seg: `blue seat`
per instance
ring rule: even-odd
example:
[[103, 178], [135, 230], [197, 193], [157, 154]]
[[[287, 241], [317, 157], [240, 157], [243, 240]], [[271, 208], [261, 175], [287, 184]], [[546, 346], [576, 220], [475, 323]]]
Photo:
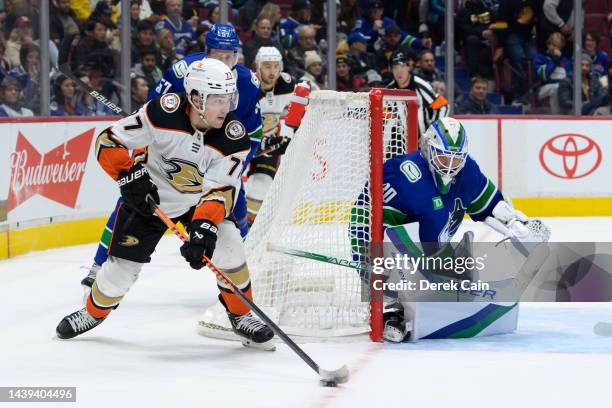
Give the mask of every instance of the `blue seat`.
[[497, 109], [498, 114], [503, 115], [519, 115], [523, 114], [523, 110], [522, 106], [504, 105], [500, 105], [496, 107]]
[[502, 100], [502, 96], [501, 93], [497, 92], [492, 92], [487, 94], [487, 99], [491, 104], [496, 105], [501, 105]]

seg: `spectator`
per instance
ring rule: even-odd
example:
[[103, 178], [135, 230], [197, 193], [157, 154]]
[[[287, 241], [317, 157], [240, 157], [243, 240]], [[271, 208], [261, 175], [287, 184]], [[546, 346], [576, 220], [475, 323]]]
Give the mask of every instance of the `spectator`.
[[569, 59], [562, 55], [562, 50], [565, 45], [565, 40], [562, 34], [558, 32], [554, 32], [549, 37], [546, 42], [547, 49], [546, 53], [537, 53], [534, 58], [533, 65], [535, 76], [541, 81], [541, 85], [538, 91], [537, 98], [540, 101], [549, 97], [549, 103], [552, 114], [559, 114], [560, 110], [558, 98], [558, 92], [559, 82], [567, 78], [572, 73], [572, 65]]
[[420, 77], [431, 84], [435, 81], [444, 81], [444, 77], [443, 73], [436, 68], [434, 52], [427, 50], [426, 51], [422, 51], [419, 55], [417, 66], [414, 70], [414, 74]]
[[162, 29], [166, 29], [172, 32], [176, 54], [183, 56], [185, 55], [186, 51], [194, 40], [194, 32], [190, 24], [182, 18], [183, 0], [165, 0], [166, 10], [166, 16], [156, 24], [156, 29], [159, 33]]
[[67, 36], [79, 34], [81, 23], [75, 12], [71, 8], [71, 0], [56, 0], [55, 2], [51, 2], [50, 19], [50, 39], [59, 47], [62, 39]]
[[40, 16], [39, 11], [40, 7], [39, 0], [6, 0], [2, 3], [6, 4], [7, 11], [10, 11], [3, 21], [4, 31], [5, 36], [10, 36], [11, 32], [15, 27], [16, 20], [20, 17], [27, 17], [30, 21], [34, 23], [32, 27], [32, 37], [36, 39], [39, 38], [39, 26]]
[[30, 117], [34, 116], [32, 111], [24, 107], [20, 100], [21, 92], [21, 85], [18, 79], [8, 75], [0, 82], [0, 117]]
[[[249, 31], [249, 28], [256, 19], [261, 16], [262, 11], [265, 6], [269, 6], [273, 4], [266, 0], [246, 0], [242, 6], [243, 12], [243, 18], [241, 24], [245, 31]], [[280, 8], [278, 5], [279, 11], [279, 16], [276, 22], [282, 17], [280, 12]], [[266, 14], [265, 18], [266, 17], [270, 19], [271, 16]]]
[[261, 10], [257, 18], [266, 18], [270, 21], [272, 29], [270, 38], [272, 41], [276, 41], [281, 42], [280, 25], [280, 21], [282, 17], [281, 8], [277, 4], [271, 3], [267, 3]]
[[252, 68], [255, 57], [260, 47], [264, 46], [277, 48], [285, 61], [285, 53], [284, 49], [280, 43], [271, 39], [272, 27], [271, 22], [266, 18], [262, 17], [258, 17], [254, 24], [254, 34], [249, 42], [246, 43], [243, 47], [243, 51], [245, 59], [245, 65], [250, 68]]
[[192, 55], [190, 54], [201, 52], [205, 52], [205, 43], [207, 34], [210, 30], [209, 26], [204, 24], [200, 24], [196, 31], [196, 42], [191, 46], [187, 52], [187, 55]]
[[213, 2], [207, 4], [208, 12], [208, 19], [200, 23], [209, 27], [209, 29], [214, 25], [220, 23], [220, 8], [217, 2]]
[[[116, 113], [112, 112], [106, 105], [94, 98], [86, 91], [82, 87], [77, 87], [76, 96], [77, 103], [81, 105], [85, 108], [85, 115], [90, 116], [103, 116], [116, 115]], [[78, 79], [91, 87], [91, 82], [88, 73], [84, 70], [80, 70], [74, 73]]]
[[539, 28], [537, 36], [539, 50], [546, 49], [545, 43], [552, 33], [559, 32], [564, 36], [566, 40], [571, 38], [573, 35], [573, 0], [544, 0], [542, 7], [542, 14], [539, 20]]
[[315, 29], [309, 25], [303, 25], [297, 28], [298, 38], [298, 44], [289, 50], [287, 58], [289, 67], [287, 67], [290, 74], [295, 78], [301, 77], [305, 72], [305, 52], [311, 50], [318, 53], [324, 64], [326, 60], [321, 50], [315, 41]]
[[156, 48], [154, 32], [154, 27], [153, 23], [148, 20], [140, 20], [136, 28], [136, 34], [132, 41], [131, 54], [131, 60], [133, 66], [140, 61], [141, 53], [143, 49]]
[[[111, 78], [107, 77], [106, 70], [104, 67], [94, 63], [92, 63], [86, 67], [85, 71], [88, 77], [92, 89], [105, 96], [113, 103], [118, 106], [121, 106], [121, 98], [118, 90]], [[114, 115], [116, 113], [110, 113]]]
[[72, 61], [71, 65], [73, 70], [76, 70], [85, 65], [93, 52], [100, 50], [109, 50], [108, 44], [106, 42], [106, 25], [100, 21], [89, 19], [85, 25], [85, 36], [80, 39], [72, 52]]
[[365, 80], [361, 77], [354, 77], [351, 73], [348, 61], [345, 55], [336, 55], [336, 90], [339, 91], [351, 92], [358, 91], [364, 86]]
[[6, 76], [8, 72], [11, 68], [9, 61], [7, 60], [5, 56], [6, 46], [6, 41], [3, 34], [0, 31], [0, 82]]
[[341, 2], [341, 11], [339, 20], [341, 25], [346, 26], [350, 30], [354, 30], [357, 20], [362, 16], [362, 12], [358, 5], [356, 0], [345, 0]]
[[457, 109], [457, 114], [470, 114], [483, 115], [495, 113], [490, 102], [486, 99], [488, 90], [488, 82], [486, 79], [479, 77], [475, 77], [472, 81], [470, 92], [467, 98], [464, 99]]
[[600, 37], [598, 32], [594, 30], [585, 30], [583, 37], [583, 48], [584, 52], [591, 57], [593, 71], [597, 73], [600, 77], [606, 75], [610, 72], [612, 73], [608, 56], [606, 52], [599, 50]]
[[[341, 18], [341, 9], [340, 0], [336, 0], [336, 30], [335, 28], [336, 42], [338, 42], [347, 39], [347, 38], [353, 30]], [[320, 24], [316, 23], [321, 27], [317, 31], [316, 37], [318, 42], [323, 45], [327, 40], [327, 24], [324, 19]], [[321, 7], [325, 5], [321, 1], [321, 0], [317, 0], [317, 2]], [[313, 10], [313, 21], [314, 19], [314, 8]]]
[[393, 54], [391, 61], [391, 66], [394, 80], [385, 87], [391, 89], [406, 89], [415, 91], [419, 105], [419, 130], [422, 135], [432, 123], [439, 118], [447, 116], [448, 112], [448, 103], [445, 98], [435, 93], [429, 83], [419, 77], [412, 75], [412, 69], [414, 62], [413, 54], [409, 54], [399, 50]]
[[88, 113], [86, 108], [77, 100], [74, 81], [62, 74], [58, 76], [54, 82], [52, 96], [52, 100], [50, 106], [50, 110], [51, 116], [84, 116]]
[[172, 32], [167, 29], [163, 28], [157, 32], [157, 36], [156, 41], [159, 52], [160, 60], [158, 61], [158, 65], [164, 73], [170, 66], [172, 66], [176, 62], [184, 56], [180, 56], [175, 52], [174, 43], [174, 38]]
[[511, 0], [501, 0], [499, 8], [498, 19], [496, 26], [496, 33], [500, 38], [500, 40], [503, 45], [505, 54], [509, 58], [512, 67], [511, 96], [512, 100], [521, 104], [525, 105], [529, 103], [528, 92], [529, 88], [529, 84], [527, 72], [527, 62], [533, 60], [535, 53], [535, 43], [532, 33], [535, 22], [535, 0], [525, 0], [521, 1]]
[[479, 76], [489, 79], [492, 73], [492, 63], [491, 56], [487, 54], [487, 59], [481, 58], [481, 48], [491, 48], [491, 42], [494, 41], [494, 34], [492, 30], [494, 27], [491, 10], [482, 0], [466, 0], [464, 6], [460, 8], [457, 14], [456, 21], [465, 52], [465, 57], [470, 77]]
[[367, 52], [367, 46], [369, 38], [357, 30], [349, 35], [347, 42], [350, 48], [348, 54], [346, 55], [352, 74], [357, 75], [365, 76], [366, 71], [375, 66], [375, 56], [371, 53]]
[[40, 63], [39, 56], [39, 47], [33, 43], [22, 45], [20, 52], [20, 65], [11, 70], [8, 74], [20, 80], [24, 101], [24, 106], [35, 113], [40, 113], [40, 87], [39, 83], [40, 79], [39, 67]]
[[[583, 115], [593, 115], [598, 108], [603, 107], [607, 104], [607, 93], [600, 83], [598, 74], [592, 70], [592, 61], [591, 56], [587, 54], [583, 54], [581, 58], [581, 77], [582, 101], [583, 103], [581, 113]], [[574, 106], [573, 93], [573, 82], [570, 78], [566, 78], [560, 81], [558, 91], [559, 107], [571, 112]]]
[[323, 71], [322, 58], [314, 51], [306, 51], [305, 56], [305, 63], [306, 71], [303, 76], [299, 80], [300, 82], [303, 81], [307, 82], [310, 86], [311, 91], [326, 89], [326, 77]]
[[136, 34], [137, 27], [139, 22], [140, 22], [140, 1], [138, 0], [131, 0], [130, 11], [130, 19], [131, 35], [132, 39]]
[[358, 31], [370, 38], [368, 45], [368, 50], [375, 51], [374, 45], [377, 41], [379, 37], [379, 33], [381, 30], [393, 25], [397, 26], [397, 23], [391, 18], [383, 16], [383, 3], [379, 0], [369, 0], [369, 6], [363, 17], [358, 20], [355, 25], [355, 31]]
[[149, 93], [149, 87], [145, 78], [141, 76], [132, 76], [131, 83], [131, 103], [130, 108], [132, 112], [136, 111], [142, 107], [146, 101]]
[[[375, 53], [375, 66], [376, 68], [383, 78], [383, 82], [386, 83], [390, 82], [393, 78], [390, 69], [390, 61], [393, 53], [401, 49], [405, 53], [414, 53], [413, 49], [408, 45], [411, 44], [421, 49], [423, 44], [421, 40], [411, 36], [406, 36], [402, 42], [402, 33], [400, 29], [395, 23], [386, 27], [377, 51]], [[425, 45], [431, 46], [430, 42], [426, 42]]]
[[[285, 48], [289, 49], [295, 46], [299, 41], [299, 34], [298, 27], [309, 24], [311, 16], [311, 6], [308, 0], [297, 0], [292, 4], [290, 16], [280, 20], [281, 38], [281, 43]], [[313, 42], [314, 40], [314, 35], [317, 32], [313, 32]]]
[[433, 39], [436, 43], [440, 43], [444, 38], [445, 0], [420, 0], [419, 11], [419, 33], [428, 33], [432, 35]]
[[21, 46], [25, 44], [30, 44], [33, 42], [32, 35], [32, 28], [30, 19], [26, 16], [20, 16], [15, 21], [15, 27], [11, 32], [11, 34], [6, 46], [5, 56], [13, 68], [18, 66], [20, 63], [19, 55]]
[[370, 89], [373, 88], [383, 88], [384, 86], [383, 80], [380, 74], [371, 68], [370, 70], [368, 70], [366, 74], [368, 86]]
[[147, 83], [147, 85], [150, 89], [154, 88], [157, 82], [161, 80], [163, 73], [156, 65], [157, 61], [157, 53], [155, 49], [150, 48], [146, 49], [143, 49], [141, 55], [141, 63], [136, 64], [132, 69], [132, 73], [137, 76], [144, 78]]

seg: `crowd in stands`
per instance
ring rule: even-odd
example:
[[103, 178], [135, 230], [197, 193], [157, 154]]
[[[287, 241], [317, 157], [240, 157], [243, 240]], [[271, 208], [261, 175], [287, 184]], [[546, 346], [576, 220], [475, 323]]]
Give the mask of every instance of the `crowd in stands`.
[[[455, 84], [454, 113], [462, 114], [523, 113], [564, 114], [573, 112], [573, 51], [574, 47], [573, 0], [451, 0], [454, 4]], [[366, 91], [374, 87], [394, 87], [406, 79], [396, 75], [420, 78], [433, 93], [445, 96], [449, 93], [444, 70], [445, 0], [329, 0], [336, 2], [336, 91]], [[283, 57], [284, 70], [300, 81], [307, 81], [313, 89], [328, 89], [327, 0], [232, 0], [227, 17], [240, 36], [242, 44], [239, 61], [253, 70], [257, 50], [263, 46], [277, 47]], [[212, 25], [221, 22], [221, 9], [217, 0], [129, 0], [132, 42], [128, 48], [131, 58], [131, 110], [140, 107], [165, 70], [186, 55], [204, 51], [205, 38]], [[52, 68], [68, 63], [76, 75], [115, 103], [121, 106], [120, 77], [120, 0], [50, 0], [50, 51]], [[0, 116], [32, 116], [40, 113], [40, 45], [38, 29], [40, 0], [4, 0], [0, 15]], [[581, 60], [582, 115], [610, 115], [612, 69], [606, 52], [610, 43], [609, 25], [612, 20], [612, 0], [594, 0], [583, 3], [586, 14]], [[111, 115], [110, 111], [54, 68], [51, 74], [51, 115]], [[396, 70], [396, 64], [408, 67]]]

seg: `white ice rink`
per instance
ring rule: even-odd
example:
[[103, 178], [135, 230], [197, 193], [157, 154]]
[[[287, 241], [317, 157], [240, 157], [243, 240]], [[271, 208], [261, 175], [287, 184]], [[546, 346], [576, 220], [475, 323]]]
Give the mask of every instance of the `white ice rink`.
[[[246, 349], [237, 343], [204, 338], [196, 333], [196, 325], [205, 308], [215, 301], [217, 293], [214, 277], [209, 272], [190, 270], [178, 253], [179, 244], [174, 236], [166, 236], [138, 281], [117, 310], [100, 326], [78, 338], [62, 342], [55, 337], [55, 327], [63, 316], [80, 308], [82, 292], [79, 282], [86, 273], [81, 266], [90, 264], [95, 244], [34, 253], [0, 262], [0, 386], [77, 386], [77, 403], [54, 403], [48, 406], [59, 407], [366, 407], [607, 407], [612, 406], [612, 338], [595, 336], [593, 326], [600, 321], [612, 321], [612, 304], [522, 304], [518, 331], [513, 334], [478, 339], [421, 341], [415, 344], [383, 345], [366, 342], [303, 344], [303, 348], [324, 368], [334, 369], [346, 363], [352, 371], [350, 383], [334, 388], [322, 388], [312, 371], [286, 346], [279, 344], [275, 353]], [[612, 218], [547, 219], [555, 241], [611, 241]], [[481, 240], [491, 237], [482, 229], [466, 223]], [[40, 404], [16, 403], [15, 407], [46, 406]], [[0, 408], [14, 406], [8, 403], [0, 403]]]

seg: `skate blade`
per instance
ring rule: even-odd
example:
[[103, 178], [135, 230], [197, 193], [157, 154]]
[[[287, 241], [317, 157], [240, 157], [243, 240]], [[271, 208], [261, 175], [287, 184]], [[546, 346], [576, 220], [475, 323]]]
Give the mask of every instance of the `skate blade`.
[[241, 341], [244, 347], [258, 349], [258, 350], [269, 351], [275, 351], [276, 349], [275, 345], [272, 340], [262, 343], [257, 343], [250, 340], [249, 339], [241, 338]]

